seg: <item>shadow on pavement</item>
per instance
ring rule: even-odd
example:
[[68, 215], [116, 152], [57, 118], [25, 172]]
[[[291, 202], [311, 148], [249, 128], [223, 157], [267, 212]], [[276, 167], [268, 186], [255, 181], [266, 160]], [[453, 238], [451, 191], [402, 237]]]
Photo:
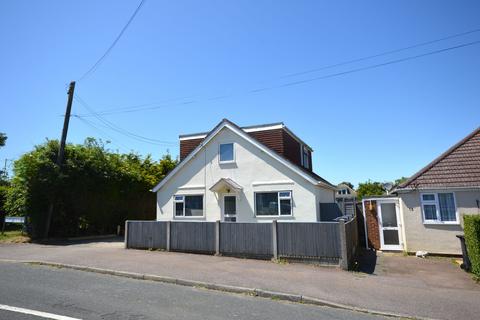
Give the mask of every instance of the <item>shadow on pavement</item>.
[[47, 245], [63, 246], [83, 244], [98, 243], [98, 242], [109, 243], [123, 242], [124, 240], [123, 236], [99, 236], [99, 237], [77, 238], [79, 239], [72, 238], [68, 239], [64, 238], [55, 238], [46, 240], [42, 240], [32, 241], [32, 243]]
[[355, 271], [369, 274], [373, 274], [375, 271], [376, 266], [377, 262], [377, 258], [376, 251], [373, 250], [361, 249], [357, 257], [358, 265], [358, 269]]

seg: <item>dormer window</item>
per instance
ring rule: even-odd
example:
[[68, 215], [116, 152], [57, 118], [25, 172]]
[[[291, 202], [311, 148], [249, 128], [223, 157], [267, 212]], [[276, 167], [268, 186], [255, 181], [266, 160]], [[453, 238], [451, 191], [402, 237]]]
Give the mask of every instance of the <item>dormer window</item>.
[[231, 163], [235, 161], [234, 143], [225, 143], [224, 144], [220, 144], [219, 151], [219, 162], [222, 163]]

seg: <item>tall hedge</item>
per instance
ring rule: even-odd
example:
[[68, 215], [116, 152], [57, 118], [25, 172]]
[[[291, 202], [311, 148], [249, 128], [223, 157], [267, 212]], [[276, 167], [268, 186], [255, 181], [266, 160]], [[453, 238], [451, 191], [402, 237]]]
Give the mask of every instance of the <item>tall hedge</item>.
[[121, 154], [110, 150], [100, 141], [90, 138], [83, 144], [67, 144], [65, 152], [65, 160], [61, 170], [55, 163], [58, 150], [58, 141], [50, 140], [41, 145], [35, 146], [34, 150], [25, 154], [14, 163], [14, 175], [11, 181], [11, 186], [8, 190], [5, 208], [9, 214], [26, 216], [30, 224], [29, 233], [34, 239], [43, 236], [49, 204], [54, 203], [54, 210], [50, 226], [50, 236], [69, 236], [114, 233], [117, 225], [123, 225], [126, 219], [155, 219], [155, 194], [149, 191], [159, 181], [177, 164], [167, 154], [159, 161], [154, 161], [149, 155], [145, 158], [133, 153]]
[[480, 277], [480, 215], [464, 215], [464, 230], [466, 245], [472, 268], [471, 272]]

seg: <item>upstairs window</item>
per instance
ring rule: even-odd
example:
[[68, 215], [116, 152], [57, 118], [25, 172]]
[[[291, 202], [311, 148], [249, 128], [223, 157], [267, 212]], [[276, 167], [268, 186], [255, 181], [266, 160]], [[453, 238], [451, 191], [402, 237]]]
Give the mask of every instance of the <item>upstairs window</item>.
[[261, 192], [255, 193], [255, 212], [257, 216], [288, 216], [292, 215], [292, 191], [282, 191], [280, 192]]
[[226, 143], [224, 144], [220, 144], [219, 151], [219, 161], [220, 163], [224, 163], [235, 162], [234, 145], [233, 143]]
[[203, 195], [174, 195], [174, 211], [176, 217], [203, 217]]
[[307, 168], [308, 169], [310, 168], [309, 157], [309, 152], [306, 146], [303, 146], [302, 149], [302, 163], [303, 167]]
[[455, 199], [453, 193], [425, 193], [421, 195], [422, 211], [423, 213], [424, 223], [458, 223], [457, 219]]

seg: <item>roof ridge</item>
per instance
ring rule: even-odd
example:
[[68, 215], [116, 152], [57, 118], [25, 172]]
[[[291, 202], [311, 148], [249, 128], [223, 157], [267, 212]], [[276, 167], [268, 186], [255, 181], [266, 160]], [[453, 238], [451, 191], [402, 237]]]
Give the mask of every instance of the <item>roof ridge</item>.
[[465, 137], [441, 154], [428, 164], [417, 172], [406, 181], [398, 186], [396, 189], [404, 189], [420, 176], [424, 174], [430, 170], [441, 161], [451, 154], [456, 150], [463, 145], [480, 132], [480, 127], [478, 127]]

